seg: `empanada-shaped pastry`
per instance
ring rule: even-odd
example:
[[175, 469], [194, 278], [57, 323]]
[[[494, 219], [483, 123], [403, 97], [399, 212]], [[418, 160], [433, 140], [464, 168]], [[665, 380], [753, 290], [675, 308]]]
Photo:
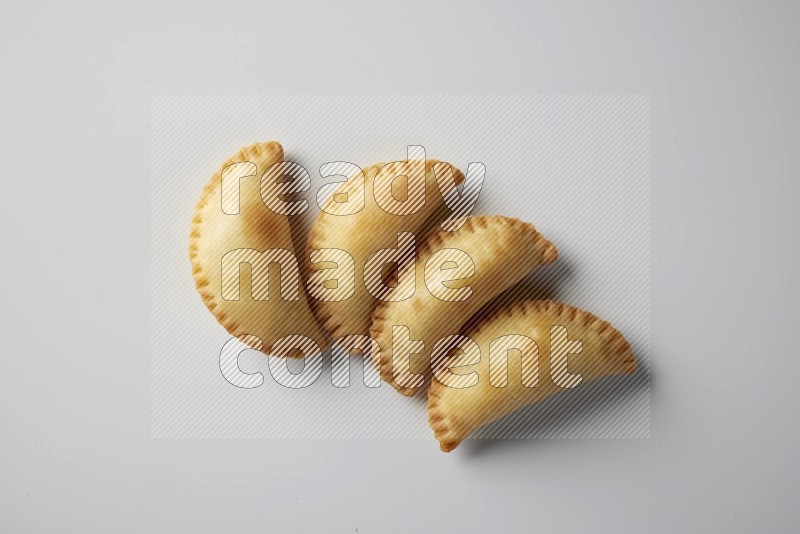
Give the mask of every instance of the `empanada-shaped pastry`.
[[[311, 312], [304, 291], [287, 216], [271, 211], [262, 200], [262, 188], [266, 191], [276, 183], [281, 170], [272, 165], [283, 161], [283, 147], [275, 141], [246, 146], [224, 163], [207, 184], [196, 207], [190, 234], [190, 257], [197, 289], [207, 307], [233, 336], [257, 336], [262, 343], [248, 343], [253, 338], [240, 338], [253, 347], [268, 353], [276, 340], [289, 335], [301, 335], [310, 338], [323, 350], [328, 344], [327, 338]], [[261, 177], [269, 169], [276, 173], [261, 184]], [[303, 356], [300, 351], [281, 351], [282, 355]]]
[[[308, 284], [309, 292], [314, 298], [311, 302], [315, 315], [334, 339], [353, 334], [368, 335], [373, 311], [385, 286], [376, 282], [376, 277], [386, 279], [385, 272], [369, 272], [369, 265], [383, 267], [384, 261], [368, 263], [369, 258], [381, 250], [398, 249], [398, 234], [407, 233], [420, 240], [424, 231], [444, 218], [446, 210], [442, 195], [465, 180], [463, 174], [454, 167], [449, 184], [440, 177], [439, 184], [433, 169], [438, 160], [418, 160], [379, 163], [363, 169], [363, 175], [357, 168], [339, 169], [341, 173], [356, 171], [355, 175], [340, 184], [321, 206], [321, 210], [311, 229], [307, 246], [307, 255], [311, 262], [311, 272]], [[409, 258], [385, 258], [402, 263]], [[339, 253], [332, 253], [330, 249], [337, 249]], [[329, 249], [322, 254], [320, 249]]]
[[374, 313], [371, 334], [381, 347], [379, 366], [382, 378], [403, 394], [410, 396], [423, 386], [430, 373], [430, 356], [436, 342], [446, 336], [456, 334], [468, 319], [490, 300], [519, 281], [535, 267], [553, 262], [557, 256], [557, 249], [529, 224], [516, 219], [499, 216], [478, 216], [467, 218], [463, 226], [455, 232], [440, 231], [430, 236], [420, 248], [416, 263], [416, 287], [413, 294], [396, 295], [406, 289], [399, 285], [388, 294], [389, 301], [379, 303]]
[[474, 430], [525, 406], [586, 381], [605, 376], [633, 373], [637, 369], [630, 346], [623, 336], [608, 323], [575, 307], [550, 301], [523, 301], [506, 307], [464, 334], [457, 349], [437, 367], [428, 395], [429, 422], [442, 451], [449, 452]]

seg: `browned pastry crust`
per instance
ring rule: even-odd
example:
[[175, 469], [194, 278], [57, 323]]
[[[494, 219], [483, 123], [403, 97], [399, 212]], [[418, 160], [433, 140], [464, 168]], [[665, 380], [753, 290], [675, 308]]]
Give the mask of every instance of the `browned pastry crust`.
[[[336, 248], [346, 251], [353, 257], [355, 266], [355, 294], [345, 301], [327, 301], [311, 299], [310, 304], [315, 315], [331, 337], [336, 338], [351, 334], [368, 335], [372, 315], [378, 300], [366, 290], [363, 281], [363, 267], [369, 255], [381, 248], [397, 248], [397, 235], [401, 232], [410, 232], [420, 241], [431, 227], [445, 219], [446, 211], [440, 187], [437, 183], [434, 166], [441, 161], [429, 159], [425, 161], [425, 205], [419, 212], [403, 216], [387, 213], [378, 206], [373, 196], [373, 182], [380, 169], [389, 164], [397, 171], [391, 173], [401, 175], [407, 167], [407, 162], [377, 163], [363, 169], [365, 184], [352, 178], [342, 183], [326, 201], [311, 228], [306, 247], [306, 259], [316, 249]], [[353, 193], [359, 186], [366, 189], [364, 209], [352, 215], [340, 216], [331, 214], [335, 206], [334, 199], [348, 192]], [[454, 185], [462, 184], [464, 177], [461, 172], [451, 165]]]

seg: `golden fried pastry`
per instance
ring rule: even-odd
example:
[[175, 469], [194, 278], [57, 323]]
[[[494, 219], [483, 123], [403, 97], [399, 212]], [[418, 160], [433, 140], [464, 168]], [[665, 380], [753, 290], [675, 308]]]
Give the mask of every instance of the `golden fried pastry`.
[[436, 342], [441, 338], [458, 333], [466, 321], [488, 301], [519, 281], [534, 268], [555, 261], [557, 249], [530, 225], [519, 220], [500, 216], [467, 217], [463, 226], [456, 232], [439, 231], [429, 237], [421, 247], [415, 264], [417, 285], [416, 290], [410, 293], [404, 285], [395, 286], [374, 311], [371, 334], [381, 347], [380, 361], [376, 361], [383, 379], [404, 395], [411, 396], [423, 386], [430, 373], [430, 356]]
[[[250, 345], [269, 354], [273, 344], [282, 337], [292, 335], [307, 336], [323, 350], [328, 344], [326, 336], [314, 318], [303, 290], [287, 217], [268, 208], [262, 196], [276, 193], [272, 190], [282, 167], [274, 165], [283, 162], [283, 148], [278, 142], [255, 143], [243, 148], [223, 164], [205, 187], [195, 210], [190, 235], [190, 257], [197, 289], [204, 303], [228, 332], [235, 336], [257, 336], [263, 342]], [[302, 356], [302, 352], [287, 350], [282, 355]], [[261, 179], [267, 170], [271, 171], [262, 183]], [[274, 205], [277, 201], [272, 197], [267, 197]]]
[[539, 401], [553, 394], [576, 386], [583, 382], [604, 376], [634, 373], [637, 367], [630, 346], [623, 336], [608, 323], [575, 307], [550, 301], [526, 301], [507, 306], [466, 333], [450, 356], [442, 359], [428, 393], [429, 422], [442, 451], [451, 451], [471, 432], [522, 407]]
[[309, 293], [314, 297], [311, 304], [317, 318], [333, 338], [356, 334], [368, 335], [371, 317], [380, 296], [386, 292], [386, 274], [382, 269], [386, 263], [403, 264], [412, 253], [414, 242], [428, 228], [443, 219], [446, 213], [443, 195], [464, 180], [463, 173], [453, 168], [449, 185], [440, 179], [438, 183], [433, 168], [437, 161], [420, 159], [372, 165], [361, 172], [353, 165], [346, 172], [355, 173], [337, 187], [321, 206], [322, 210], [311, 228], [307, 246], [308, 256], [312, 264], [308, 284]]

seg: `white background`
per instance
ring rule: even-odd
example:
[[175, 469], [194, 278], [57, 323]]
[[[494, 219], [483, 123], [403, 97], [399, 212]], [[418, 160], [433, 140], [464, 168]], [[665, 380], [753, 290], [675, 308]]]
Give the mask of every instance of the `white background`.
[[[331, 3], [309, 5], [227, 2], [211, 9], [199, 3], [10, 3], [4, 4], [0, 23], [2, 158], [6, 169], [2, 215], [3, 371], [0, 375], [0, 529], [4, 532], [409, 532], [414, 531], [795, 532], [800, 488], [796, 331], [798, 146], [798, 4], [788, 2], [548, 3], [529, 4]], [[274, 440], [160, 441], [149, 438], [149, 110], [151, 94], [178, 93], [395, 93], [652, 94], [652, 436], [650, 440], [573, 441], [510, 441], [443, 455], [428, 440]]]

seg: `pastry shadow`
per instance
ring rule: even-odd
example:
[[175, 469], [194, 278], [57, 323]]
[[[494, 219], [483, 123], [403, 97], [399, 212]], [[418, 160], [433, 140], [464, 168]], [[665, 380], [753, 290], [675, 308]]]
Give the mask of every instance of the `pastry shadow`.
[[307, 269], [306, 260], [306, 250], [308, 239], [315, 217], [309, 214], [308, 211], [298, 215], [288, 216], [288, 220], [292, 238], [292, 242], [294, 246], [298, 260], [300, 261], [301, 267]]
[[492, 316], [498, 310], [514, 302], [530, 300], [559, 300], [560, 288], [574, 276], [574, 270], [570, 261], [564, 258], [552, 264], [538, 268], [529, 274], [518, 283], [498, 295], [476, 312], [461, 328], [462, 333], [470, 330], [481, 322]]
[[[456, 451], [470, 457], [480, 457], [492, 454], [503, 454], [513, 449], [535, 446], [539, 449], [549, 443], [565, 440], [594, 439], [604, 439], [603, 427], [604, 415], [621, 414], [626, 399], [647, 394], [653, 384], [647, 349], [633, 345], [637, 359], [637, 371], [632, 375], [610, 376], [590, 382], [571, 391], [564, 391], [541, 402], [526, 407], [480, 429], [462, 443]], [[638, 419], [630, 419], [631, 440], [649, 437], [649, 395], [645, 406], [635, 403], [627, 407], [629, 417], [637, 411], [645, 412]], [[571, 437], [582, 432], [586, 434], [586, 438]], [[640, 431], [643, 421], [645, 417], [647, 430]], [[616, 407], [613, 412], [607, 411]]]
[[[307, 162], [304, 166], [311, 176], [313, 186], [307, 191], [285, 195], [285, 201], [297, 201], [306, 200], [309, 205], [303, 213], [287, 216], [292, 237], [292, 241], [303, 273], [308, 269], [306, 254], [307, 243], [311, 228], [315, 220], [318, 209], [315, 193], [320, 184], [313, 181], [321, 179], [315, 168], [308, 167]], [[300, 162], [308, 160], [307, 155], [296, 150], [284, 152], [284, 161]]]

